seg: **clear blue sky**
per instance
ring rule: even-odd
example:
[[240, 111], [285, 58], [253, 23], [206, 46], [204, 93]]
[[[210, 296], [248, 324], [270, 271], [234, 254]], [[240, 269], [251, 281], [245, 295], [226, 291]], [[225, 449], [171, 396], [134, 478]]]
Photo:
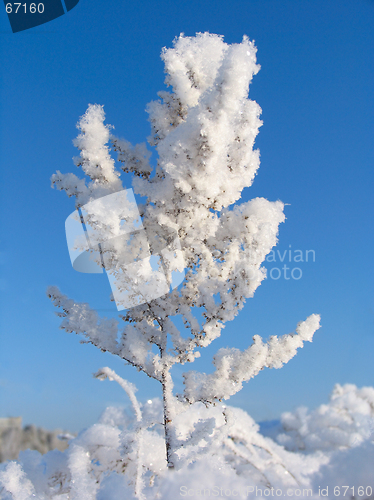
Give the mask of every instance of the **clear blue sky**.
[[[1, 87], [1, 312], [0, 417], [22, 415], [24, 422], [52, 428], [60, 427], [76, 431], [95, 422], [105, 406], [127, 404], [126, 396], [116, 383], [98, 382], [91, 374], [106, 365], [138, 385], [141, 400], [160, 395], [159, 386], [119, 361], [89, 345], [80, 345], [78, 337], [59, 330], [59, 321], [45, 293], [47, 285], [58, 285], [64, 293], [100, 309], [100, 315], [116, 313], [108, 298], [110, 287], [105, 275], [84, 275], [73, 271], [67, 250], [64, 227], [65, 218], [74, 210], [74, 200], [50, 188], [50, 176], [57, 170], [78, 173], [71, 159], [77, 153], [71, 142], [77, 135], [75, 125], [90, 103], [104, 104], [108, 122], [114, 125], [116, 134], [134, 143], [143, 142], [150, 132], [145, 107], [164, 86], [163, 64], [158, 54], [182, 32], [189, 36], [202, 31], [223, 34], [227, 43], [240, 42], [244, 33], [256, 42], [261, 70], [254, 79], [249, 95], [262, 106], [264, 123], [256, 142], [261, 151], [261, 167], [252, 187], [245, 192], [244, 199], [259, 197], [286, 202], [286, 223], [281, 225], [278, 248], [282, 256], [285, 250], [315, 251], [315, 262], [294, 263], [286, 260], [266, 263], [266, 267], [300, 267], [302, 279], [266, 279], [234, 322], [227, 324], [222, 337], [203, 353], [202, 362], [209, 371], [211, 355], [221, 346], [247, 347], [256, 332], [264, 337], [289, 333], [311, 313], [321, 313], [323, 326], [316, 334], [312, 344], [308, 344], [282, 370], [264, 370], [230, 401], [248, 411], [256, 420], [271, 419], [302, 404], [312, 408], [326, 401], [335, 383], [374, 385], [373, 201], [374, 125], [374, 0], [231, 0], [133, 2], [109, 0], [83, 0], [67, 14], [40, 27], [13, 34], [4, 10], [0, 15]], [[179, 390], [182, 369], [174, 371]]]

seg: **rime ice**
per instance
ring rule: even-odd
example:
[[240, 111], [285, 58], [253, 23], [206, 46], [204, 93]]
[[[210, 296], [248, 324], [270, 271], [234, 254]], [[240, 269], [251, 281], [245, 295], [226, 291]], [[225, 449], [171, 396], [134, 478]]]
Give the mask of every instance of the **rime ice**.
[[[261, 123], [260, 117], [261, 110], [257, 103], [248, 98], [249, 86], [254, 75], [259, 71], [254, 44], [245, 36], [240, 44], [227, 45], [221, 36], [201, 32], [194, 37], [179, 36], [173, 47], [162, 51], [168, 89], [159, 93], [159, 100], [150, 103], [147, 108], [152, 129], [148, 142], [157, 151], [157, 165], [153, 170], [150, 160], [151, 154], [144, 144], [132, 146], [128, 141], [109, 135], [110, 126], [104, 124], [104, 112], [101, 106], [91, 104], [77, 125], [81, 132], [74, 143], [81, 152], [75, 162], [90, 179], [87, 183], [69, 174], [56, 173], [52, 178], [52, 184], [76, 197], [77, 207], [87, 202], [89, 207], [99, 198], [123, 188], [107, 143], [110, 139], [123, 171], [131, 175], [134, 192], [147, 198], [139, 213], [152, 248], [161, 226], [166, 232], [176, 231], [180, 242], [180, 257], [172, 250], [169, 258], [164, 259], [165, 276], [170, 283], [173, 271], [173, 256], [183, 262], [187, 270], [182, 286], [167, 294], [167, 288], [159, 293], [159, 298], [131, 308], [123, 318], [124, 325], [98, 317], [86, 304], [76, 304], [54, 287], [47, 292], [56, 305], [62, 308], [63, 321], [61, 327], [68, 331], [83, 334], [89, 342], [118, 356], [161, 383], [163, 394], [164, 424], [168, 467], [175, 467], [178, 460], [177, 451], [182, 445], [176, 435], [174, 420], [193, 403], [213, 404], [238, 392], [244, 383], [265, 367], [279, 368], [293, 357], [305, 341], [311, 341], [314, 333], [319, 327], [319, 315], [312, 315], [298, 326], [296, 335], [274, 336], [265, 344], [257, 335], [245, 352], [229, 349], [219, 351], [214, 359], [216, 371], [209, 376], [193, 372], [185, 373], [185, 393], [174, 397], [171, 373], [172, 365], [195, 361], [201, 349], [220, 336], [226, 322], [234, 319], [266, 276], [262, 264], [277, 241], [278, 225], [285, 220], [282, 202], [257, 198], [245, 203], [237, 203], [244, 188], [251, 186], [259, 164], [259, 151], [253, 147]], [[121, 245], [111, 245], [103, 250], [105, 260], [116, 264], [114, 273], [117, 288], [133, 294], [152, 273], [145, 265], [134, 273], [120, 265]], [[113, 222], [104, 223], [92, 216], [90, 222], [104, 239], [105, 232], [112, 233]], [[173, 320], [177, 315], [182, 318], [186, 330], [180, 331]], [[154, 288], [161, 284], [155, 279]]]
[[[52, 177], [52, 184], [75, 198], [77, 208], [123, 189], [118, 169], [111, 155], [110, 144], [117, 153], [120, 169], [131, 176], [133, 191], [146, 198], [139, 211], [151, 245], [161, 227], [178, 233], [181, 255], [187, 271], [182, 285], [159, 298], [129, 309], [119, 322], [102, 318], [86, 304], [77, 303], [52, 286], [47, 292], [62, 316], [61, 329], [83, 335], [85, 341], [118, 356], [161, 384], [163, 400], [153, 412], [137, 404], [132, 386], [106, 367], [97, 373], [97, 377], [117, 380], [130, 396], [136, 415], [134, 422], [119, 424], [121, 416], [111, 411], [97, 424], [77, 437], [60, 460], [59, 479], [60, 493], [82, 498], [104, 498], [102, 491], [124, 491], [123, 473], [138, 498], [153, 498], [160, 493], [162, 498], [176, 498], [183, 478], [190, 478], [191, 484], [200, 481], [213, 486], [218, 473], [225, 485], [260, 485], [264, 487], [310, 485], [312, 477], [330, 458], [320, 453], [304, 455], [285, 450], [281, 445], [259, 434], [258, 427], [245, 412], [221, 405], [219, 400], [228, 399], [263, 368], [279, 368], [290, 360], [319, 327], [320, 318], [315, 313], [297, 325], [295, 333], [271, 337], [266, 343], [257, 335], [247, 350], [221, 349], [214, 357], [215, 373], [209, 374], [189, 372], [184, 375], [185, 392], [175, 397], [171, 369], [174, 365], [195, 361], [202, 349], [220, 336], [226, 322], [234, 319], [266, 276], [262, 265], [267, 255], [276, 244], [279, 224], [285, 220], [282, 202], [257, 198], [240, 204], [242, 190], [252, 184], [259, 165], [259, 152], [253, 145], [261, 125], [259, 105], [248, 97], [250, 83], [258, 70], [255, 45], [245, 36], [240, 44], [227, 45], [219, 35], [200, 33], [193, 37], [178, 37], [171, 48], [162, 51], [168, 89], [159, 93], [159, 99], [147, 105], [152, 131], [148, 141], [157, 158], [152, 165], [151, 154], [145, 144], [133, 145], [110, 134], [102, 106], [92, 104], [78, 123], [80, 133], [75, 143], [81, 154], [75, 161], [88, 179], [58, 172]], [[105, 257], [115, 263], [121, 250], [114, 245], [105, 250]], [[132, 281], [118, 273], [118, 286], [127, 286]], [[165, 275], [170, 277], [172, 259], [165, 258]], [[14, 475], [18, 483], [27, 479], [19, 469]], [[6, 489], [10, 479], [5, 469], [2, 478]], [[174, 319], [179, 316], [186, 328], [179, 329]], [[96, 228], [104, 233], [111, 228], [109, 224]], [[46, 485], [41, 495], [53, 498]]]

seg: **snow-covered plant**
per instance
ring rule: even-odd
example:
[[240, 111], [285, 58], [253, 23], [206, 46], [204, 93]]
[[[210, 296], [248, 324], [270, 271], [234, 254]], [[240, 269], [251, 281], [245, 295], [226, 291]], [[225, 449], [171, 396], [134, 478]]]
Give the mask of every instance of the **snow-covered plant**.
[[346, 384], [342, 386], [337, 383], [330, 397], [330, 404], [324, 404], [312, 411], [300, 406], [294, 413], [288, 412], [281, 415], [281, 427], [276, 439], [280, 444], [292, 451], [299, 451], [312, 452], [316, 450], [331, 450], [355, 447], [369, 439], [373, 440], [374, 436], [374, 387], [365, 387], [358, 389], [354, 384]]
[[[163, 418], [167, 465], [174, 468], [183, 457], [186, 446], [194, 446], [210, 433], [206, 426], [198, 424], [192, 437], [179, 435], [176, 424], [180, 415], [193, 404], [213, 405], [239, 391], [243, 384], [265, 367], [279, 368], [290, 360], [304, 341], [311, 341], [314, 333], [319, 327], [319, 316], [314, 314], [298, 325], [294, 334], [272, 337], [266, 343], [257, 335], [245, 351], [229, 348], [219, 350], [212, 360], [216, 370], [211, 374], [188, 372], [184, 374], [185, 393], [176, 396], [173, 392], [172, 369], [174, 365], [193, 361], [200, 356], [200, 350], [219, 337], [226, 322], [234, 319], [248, 298], [252, 297], [266, 274], [261, 264], [277, 241], [278, 225], [284, 221], [283, 204], [259, 198], [237, 204], [244, 188], [251, 186], [259, 165], [259, 151], [252, 148], [261, 123], [259, 105], [248, 98], [249, 84], [258, 70], [255, 45], [245, 36], [240, 44], [227, 45], [220, 36], [200, 32], [194, 37], [179, 36], [172, 48], [162, 50], [168, 91], [159, 92], [159, 100], [150, 103], [147, 108], [152, 129], [148, 142], [155, 154], [155, 167], [150, 162], [150, 153], [144, 144], [134, 146], [110, 134], [110, 126], [104, 124], [103, 106], [91, 105], [77, 125], [81, 132], [75, 142], [81, 154], [74, 162], [88, 176], [88, 181], [71, 174], [56, 173], [52, 178], [53, 185], [76, 198], [76, 208], [124, 189], [108, 144], [116, 151], [123, 171], [131, 175], [133, 191], [146, 200], [138, 209], [148, 238], [146, 250], [152, 255], [159, 234], [177, 234], [180, 242], [180, 259], [164, 258], [165, 275], [170, 285], [173, 272], [185, 266], [186, 274], [182, 285], [156, 299], [133, 306], [118, 320], [102, 318], [85, 303], [78, 303], [64, 295], [54, 286], [47, 291], [63, 319], [61, 328], [85, 336], [84, 340], [121, 358], [161, 384], [163, 399]], [[118, 289], [138, 288], [138, 279], [152, 277], [150, 258], [144, 258], [136, 275], [130, 273], [128, 263], [124, 264], [124, 255], [129, 248], [114, 242], [100, 249], [102, 262], [108, 262]], [[104, 225], [94, 214], [89, 222], [107, 240], [116, 237], [121, 220], [110, 215]], [[134, 239], [144, 252], [145, 241], [135, 235]], [[136, 256], [131, 242], [132, 258]]]

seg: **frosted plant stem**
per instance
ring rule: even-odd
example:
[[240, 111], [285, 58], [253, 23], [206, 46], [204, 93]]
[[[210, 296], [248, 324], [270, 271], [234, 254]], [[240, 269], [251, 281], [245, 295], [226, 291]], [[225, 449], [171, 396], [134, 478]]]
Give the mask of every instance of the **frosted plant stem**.
[[139, 403], [135, 395], [136, 387], [132, 384], [121, 377], [108, 367], [104, 367], [93, 375], [103, 381], [106, 377], [111, 381], [116, 381], [124, 390], [127, 394], [132, 404], [138, 425], [136, 430], [137, 438], [137, 469], [135, 481], [135, 496], [141, 500], [145, 499], [142, 493], [143, 482], [142, 477], [143, 470], [142, 463], [143, 431], [142, 424], [142, 415]]
[[166, 450], [167, 466], [169, 470], [174, 469], [173, 453], [172, 432], [173, 417], [171, 407], [172, 397], [173, 399], [172, 389], [173, 385], [170, 373], [168, 368], [165, 368], [162, 373], [162, 381], [163, 403], [164, 422], [165, 442]]
[[261, 474], [265, 481], [267, 487], [270, 489], [272, 488], [272, 485], [263, 470], [256, 466], [250, 458], [236, 447], [234, 441], [230, 438], [226, 438], [223, 442], [227, 447], [237, 455], [245, 460], [255, 469]]
[[137, 432], [138, 439], [137, 440], [138, 444], [137, 451], [137, 469], [135, 483], [135, 495], [141, 500], [145, 498], [142, 492], [143, 483], [142, 478], [143, 469], [142, 464], [142, 460], [143, 438], [143, 428], [139, 425]]
[[93, 375], [100, 380], [105, 380], [106, 377], [111, 381], [116, 381], [124, 390], [127, 394], [132, 404], [136, 417], [137, 422], [141, 422], [142, 416], [140, 406], [135, 395], [136, 390], [137, 390], [135, 386], [118, 375], [112, 370], [108, 367], [103, 367], [98, 372]]

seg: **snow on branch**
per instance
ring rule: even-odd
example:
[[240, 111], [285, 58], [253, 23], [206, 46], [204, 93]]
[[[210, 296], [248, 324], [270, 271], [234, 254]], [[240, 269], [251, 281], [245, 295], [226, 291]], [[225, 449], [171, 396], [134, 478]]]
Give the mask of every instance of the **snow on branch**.
[[118, 183], [118, 179], [119, 173], [115, 171], [114, 162], [109, 153], [107, 144], [110, 134], [109, 129], [112, 127], [104, 125], [105, 115], [102, 105], [89, 105], [87, 111], [81, 118], [77, 125], [81, 132], [73, 142], [76, 147], [81, 151], [80, 157], [75, 158], [76, 165], [82, 167], [82, 169], [92, 180], [96, 180], [102, 183]]
[[198, 401], [212, 403], [216, 400], [227, 399], [242, 389], [242, 383], [254, 377], [264, 368], [280, 368], [296, 355], [297, 349], [303, 347], [303, 341], [311, 342], [314, 333], [320, 326], [320, 316], [314, 313], [303, 322], [299, 323], [296, 329], [296, 334], [285, 335], [280, 338], [273, 336], [265, 344], [259, 335], [253, 337], [254, 343], [243, 352], [234, 348], [220, 349], [214, 357], [215, 372], [209, 375], [192, 371], [184, 374], [185, 384], [184, 398], [191, 403]]
[[[84, 204], [83, 200], [87, 200], [89, 197], [89, 190], [86, 185], [85, 180], [78, 178], [75, 174], [71, 173], [63, 174], [59, 170], [51, 176], [52, 186], [55, 186], [58, 190], [65, 191], [69, 197], [76, 196], [78, 205]], [[78, 200], [82, 200], [82, 202], [78, 202]]]
[[148, 178], [151, 174], [152, 168], [149, 161], [151, 154], [147, 149], [145, 143], [137, 144], [133, 147], [129, 141], [117, 138], [112, 135], [111, 140], [114, 150], [118, 152], [118, 161], [123, 162], [122, 170], [127, 173], [132, 172], [137, 176]]
[[83, 171], [91, 180], [87, 185], [84, 179], [80, 179], [72, 173], [63, 174], [59, 171], [51, 177], [52, 186], [56, 186], [60, 190], [64, 190], [70, 196], [76, 196], [76, 207], [81, 206], [89, 201], [122, 190], [122, 183], [119, 177], [120, 173], [115, 168], [114, 161], [111, 157], [107, 144], [109, 140], [111, 125], [104, 125], [105, 114], [102, 106], [96, 104], [89, 106], [85, 114], [80, 119], [76, 127], [82, 131], [73, 142], [76, 147], [80, 150], [80, 157], [73, 158], [76, 166], [81, 167]]
[[209, 207], [218, 210], [233, 203], [240, 198], [241, 189], [251, 184], [259, 165], [259, 152], [253, 149], [254, 140], [262, 123], [259, 117], [261, 110], [257, 103], [248, 98], [248, 89], [253, 76], [260, 69], [256, 62], [256, 47], [244, 36], [242, 43], [230, 45], [224, 43], [223, 37], [207, 33], [199, 33], [194, 37], [179, 36], [174, 42], [174, 47], [163, 50], [162, 58], [165, 64], [166, 84], [172, 88], [171, 92], [159, 92], [160, 100], [149, 103], [147, 109], [152, 127], [152, 135], [147, 142], [156, 146], [159, 158], [155, 179], [134, 179], [133, 186], [135, 191], [147, 197], [154, 203], [158, 201], [169, 206], [171, 200], [174, 208], [171, 213], [186, 209], [187, 199], [191, 208]]
[[114, 319], [100, 318], [96, 311], [91, 309], [87, 303], [77, 303], [61, 293], [58, 287], [50, 286], [47, 290], [47, 296], [51, 299], [55, 306], [61, 308], [63, 312], [58, 312], [57, 315], [64, 318], [60, 327], [69, 333], [83, 334], [88, 340], [83, 342], [93, 343], [103, 351], [108, 351], [114, 354], [118, 354], [117, 336], [118, 332], [118, 321]]
[[68, 465], [71, 475], [71, 489], [68, 496], [73, 500], [90, 500], [95, 497], [98, 489], [98, 485], [93, 474], [90, 474], [91, 462], [91, 457], [89, 452], [83, 447], [73, 441], [69, 448]]
[[107, 377], [111, 381], [116, 381], [124, 390], [128, 396], [131, 402], [136, 416], [136, 419], [139, 423], [142, 419], [142, 415], [139, 403], [135, 395], [135, 393], [137, 390], [136, 386], [121, 377], [108, 367], [103, 367], [94, 374], [94, 377], [104, 381]]
[[[28, 500], [36, 497], [35, 490], [34, 486], [23, 470], [20, 463], [15, 462], [11, 460], [6, 466], [5, 470], [0, 471], [0, 484], [12, 495], [11, 498], [15, 500]], [[10, 498], [8, 495], [6, 498]]]
[[159, 357], [148, 350], [147, 339], [142, 337], [141, 330], [132, 325], [128, 325], [127, 329], [122, 334], [122, 338], [120, 342], [117, 340], [118, 330], [118, 322], [116, 319], [100, 318], [96, 311], [91, 309], [87, 303], [77, 303], [73, 300], [62, 294], [57, 287], [52, 286], [47, 289], [47, 295], [51, 299], [55, 306], [61, 308], [63, 312], [58, 312], [57, 315], [63, 318], [60, 328], [69, 333], [81, 334], [88, 340], [81, 340], [82, 343], [91, 343], [103, 351], [107, 351], [120, 357], [140, 370], [145, 372], [149, 377], [158, 379], [158, 374], [157, 370]]
[[118, 375], [114, 371], [107, 367], [102, 367], [98, 372], [93, 375], [100, 380], [104, 380], [107, 378], [111, 381], [116, 381], [124, 390], [127, 394], [132, 404], [136, 418], [137, 423], [136, 436], [135, 440], [137, 449], [136, 456], [135, 489], [135, 496], [140, 499], [144, 500], [145, 496], [141, 493], [144, 486], [144, 482], [142, 478], [143, 470], [142, 455], [143, 439], [142, 412], [138, 401], [135, 395], [137, 389], [135, 385], [129, 382]]

